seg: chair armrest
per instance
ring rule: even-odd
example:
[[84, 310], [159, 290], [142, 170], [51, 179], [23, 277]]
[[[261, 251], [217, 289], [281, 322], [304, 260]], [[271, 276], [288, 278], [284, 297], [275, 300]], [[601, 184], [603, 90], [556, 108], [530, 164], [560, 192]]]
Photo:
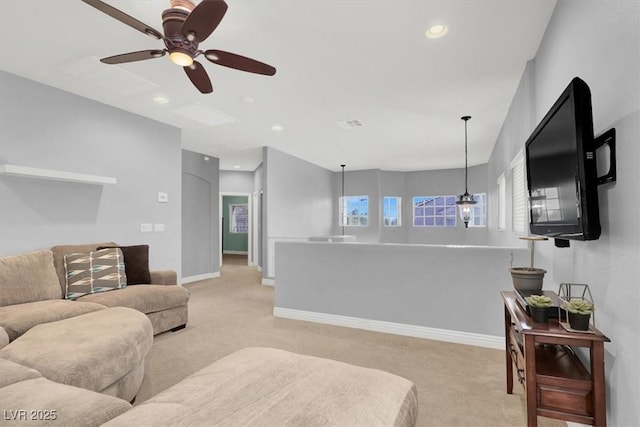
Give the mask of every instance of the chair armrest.
[[151, 280], [151, 284], [158, 285], [177, 285], [177, 274], [174, 270], [168, 269], [161, 270], [151, 270], [150, 272]]

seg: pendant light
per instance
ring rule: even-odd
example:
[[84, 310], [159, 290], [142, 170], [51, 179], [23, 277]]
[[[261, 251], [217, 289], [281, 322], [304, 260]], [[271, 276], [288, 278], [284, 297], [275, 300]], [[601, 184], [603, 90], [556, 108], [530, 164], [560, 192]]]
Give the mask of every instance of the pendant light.
[[459, 208], [460, 219], [464, 222], [466, 228], [468, 228], [468, 224], [471, 218], [473, 212], [474, 206], [477, 202], [468, 192], [467, 183], [468, 185], [468, 174], [467, 151], [467, 123], [471, 116], [464, 116], [460, 118], [465, 121], [465, 190], [464, 194], [460, 195], [456, 203]]

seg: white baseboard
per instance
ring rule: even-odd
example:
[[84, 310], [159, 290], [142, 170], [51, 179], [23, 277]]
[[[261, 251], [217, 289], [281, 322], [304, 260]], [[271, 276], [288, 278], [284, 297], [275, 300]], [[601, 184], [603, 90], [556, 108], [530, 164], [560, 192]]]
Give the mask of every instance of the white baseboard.
[[185, 284], [202, 280], [216, 278], [220, 277], [220, 272], [218, 271], [219, 272], [209, 273], [203, 274], [185, 277], [182, 278], [181, 283]]
[[223, 254], [238, 255], [248, 255], [248, 251], [239, 251], [229, 250], [225, 250], [224, 249]]
[[275, 279], [271, 278], [262, 278], [262, 282], [261, 280], [262, 285], [273, 286], [275, 286]]
[[274, 307], [273, 314], [276, 317], [307, 321], [366, 330], [427, 339], [463, 344], [496, 349], [504, 349], [505, 342], [503, 337], [457, 331], [420, 326], [338, 315], [313, 312], [279, 307]]

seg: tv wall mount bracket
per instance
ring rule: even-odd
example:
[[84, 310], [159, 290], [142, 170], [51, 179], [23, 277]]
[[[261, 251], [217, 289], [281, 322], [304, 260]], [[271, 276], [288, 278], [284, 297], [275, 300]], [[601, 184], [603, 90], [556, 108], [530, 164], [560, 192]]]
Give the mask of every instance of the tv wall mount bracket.
[[593, 156], [597, 159], [598, 154], [596, 153], [600, 150], [600, 155], [606, 154], [601, 150], [606, 145], [609, 149], [609, 168], [608, 172], [601, 176], [597, 176], [597, 184], [600, 185], [610, 183], [616, 181], [616, 156], [615, 152], [616, 136], [615, 128], [611, 128], [594, 139], [595, 145]]

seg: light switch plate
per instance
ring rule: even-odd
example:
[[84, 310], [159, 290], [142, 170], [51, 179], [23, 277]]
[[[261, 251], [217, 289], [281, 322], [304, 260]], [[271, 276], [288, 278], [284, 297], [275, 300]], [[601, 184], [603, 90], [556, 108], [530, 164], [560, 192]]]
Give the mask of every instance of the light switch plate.
[[140, 231], [143, 232], [151, 232], [153, 231], [153, 227], [151, 223], [143, 223], [142, 222]]
[[165, 230], [165, 224], [161, 223], [158, 223], [154, 224], [154, 231], [159, 232], [164, 232]]

